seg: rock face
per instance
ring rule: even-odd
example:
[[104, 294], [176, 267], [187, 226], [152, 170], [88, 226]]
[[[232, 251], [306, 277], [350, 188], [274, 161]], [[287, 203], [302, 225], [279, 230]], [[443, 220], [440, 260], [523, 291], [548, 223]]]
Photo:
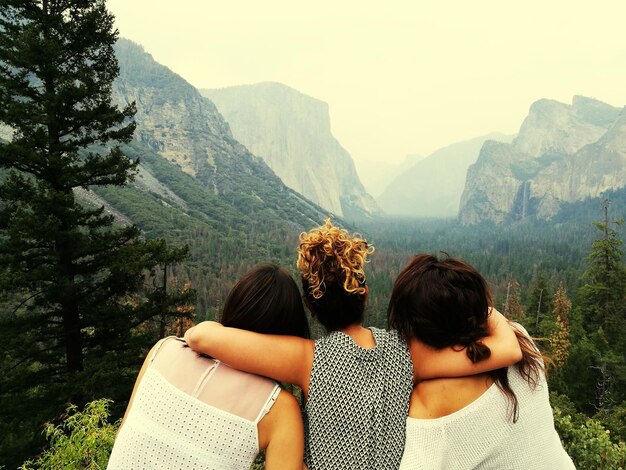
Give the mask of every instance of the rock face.
[[498, 223], [512, 222], [529, 217], [549, 219], [558, 213], [563, 202], [575, 202], [586, 198], [599, 196], [605, 191], [626, 186], [626, 112], [591, 98], [575, 96], [571, 105], [549, 100], [539, 100], [532, 105], [516, 139], [510, 144], [484, 143], [477, 162], [468, 169], [465, 188], [461, 200], [459, 219], [462, 224], [472, 224], [487, 221]]
[[[276, 217], [308, 225], [320, 223], [324, 213], [315, 205], [287, 187], [262, 160], [233, 138], [229, 126], [212, 102], [174, 72], [159, 64], [137, 44], [121, 38], [115, 47], [121, 73], [114, 83], [113, 98], [121, 105], [135, 101], [137, 106], [135, 139], [140, 146], [145, 146], [174, 163], [183, 171], [192, 176], [235, 210], [259, 213], [268, 210]], [[137, 184], [148, 185], [150, 178], [149, 172], [143, 171], [139, 176]], [[156, 188], [160, 182], [152, 181], [150, 188]], [[168, 188], [160, 188], [158, 192], [166, 193]]]
[[462, 192], [468, 167], [475, 162], [483, 143], [488, 140], [510, 142], [513, 137], [498, 133], [494, 133], [453, 144], [438, 150], [414, 164], [394, 179], [376, 200], [384, 211], [390, 214], [406, 217], [437, 217], [444, 218], [457, 216]]
[[234, 138], [246, 146], [253, 153], [261, 157], [286, 185], [302, 194], [328, 211], [350, 218], [368, 216], [377, 213], [379, 209], [373, 199], [365, 190], [358, 177], [351, 156], [332, 135], [327, 104], [279, 83], [259, 83], [259, 84], [210, 90], [202, 90], [202, 94], [212, 100], [230, 125]]

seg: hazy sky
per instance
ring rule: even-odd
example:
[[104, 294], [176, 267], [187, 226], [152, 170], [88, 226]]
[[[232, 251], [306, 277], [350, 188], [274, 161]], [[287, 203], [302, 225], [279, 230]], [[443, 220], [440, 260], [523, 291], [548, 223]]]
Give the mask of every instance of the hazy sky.
[[119, 34], [143, 45], [156, 59], [200, 89], [269, 81], [281, 82], [329, 103], [333, 133], [356, 160], [365, 159], [398, 162], [411, 153], [427, 154], [447, 144], [495, 131], [516, 133], [532, 102], [543, 97], [569, 102], [575, 93], [593, 97], [617, 106], [626, 106], [626, 0], [531, 0], [521, 1], [492, 0], [331, 1], [233, 0], [108, 0], [109, 9], [116, 15]]

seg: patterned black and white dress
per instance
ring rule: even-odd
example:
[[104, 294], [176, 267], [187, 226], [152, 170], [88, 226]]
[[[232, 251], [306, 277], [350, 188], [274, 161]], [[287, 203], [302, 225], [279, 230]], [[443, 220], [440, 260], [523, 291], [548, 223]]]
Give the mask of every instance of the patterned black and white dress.
[[355, 469], [397, 469], [401, 461], [405, 439], [405, 426], [412, 387], [412, 362], [406, 343], [399, 338], [397, 333], [371, 327], [377, 345], [371, 349], [364, 349], [357, 345], [350, 336], [340, 332], [335, 332], [315, 342], [313, 366], [309, 386], [309, 394], [304, 413], [306, 432], [305, 460], [310, 470]]

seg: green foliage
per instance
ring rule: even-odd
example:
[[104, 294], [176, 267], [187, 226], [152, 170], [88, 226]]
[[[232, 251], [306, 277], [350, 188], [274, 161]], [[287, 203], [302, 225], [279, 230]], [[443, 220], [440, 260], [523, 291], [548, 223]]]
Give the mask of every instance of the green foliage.
[[574, 406], [566, 397], [552, 394], [551, 398], [553, 409], [556, 429], [560, 436], [564, 446], [577, 468], [585, 469], [614, 470], [626, 468], [626, 444], [622, 441], [612, 439], [609, 431], [596, 419], [588, 418], [575, 410]]
[[[61, 423], [57, 425], [50, 423], [46, 423], [44, 432], [48, 445], [47, 449], [37, 458], [24, 462], [19, 470], [57, 470], [62, 468], [66, 470], [102, 470], [106, 468], [113, 447], [120, 421], [109, 423], [111, 399], [99, 399], [86, 404], [82, 412], [74, 405], [69, 405]], [[261, 451], [251, 466], [250, 470], [261, 470], [265, 468], [264, 459], [265, 452]]]
[[67, 415], [61, 424], [57, 425], [50, 423], [46, 424], [44, 433], [49, 447], [37, 458], [24, 463], [20, 470], [57, 470], [62, 468], [68, 470], [81, 470], [85, 469], [94, 470], [106, 468], [113, 445], [119, 423], [108, 423], [110, 400], [100, 399], [87, 404], [83, 411], [78, 411], [77, 406], [71, 405], [67, 408]]
[[612, 435], [618, 438], [622, 441], [626, 442], [626, 402], [622, 402], [620, 405], [601, 410], [593, 417], [602, 422], [605, 427], [611, 431]]
[[[242, 212], [239, 195], [230, 194], [227, 199], [192, 176], [181, 171], [178, 166], [138, 142], [134, 141], [122, 149], [132, 158], [140, 158], [142, 169], [157, 179], [170, 194], [160, 193], [142, 186], [138, 176], [136, 184], [120, 188], [116, 187], [94, 188], [94, 192], [106, 200], [110, 205], [136, 223], [148, 237], [162, 237], [172, 244], [184, 244], [189, 246], [189, 260], [183, 265], [173, 266], [173, 273], [176, 278], [190, 281], [197, 294], [197, 319], [213, 319], [234, 281], [253, 265], [264, 262], [274, 262], [293, 269], [295, 275], [294, 250], [299, 232], [322, 221], [314, 219], [316, 211], [305, 212], [294, 193], [286, 191], [272, 195], [274, 208], [281, 211], [297, 211], [300, 215], [299, 219], [291, 212], [280, 217], [257, 199], [250, 214]], [[249, 183], [256, 192], [259, 181]]]
[[530, 289], [530, 293], [526, 302], [526, 306], [525, 310], [527, 314], [527, 318], [523, 323], [527, 330], [532, 336], [547, 337], [550, 332], [541, 331], [539, 326], [543, 320], [552, 320], [552, 315], [550, 315], [552, 308], [552, 291], [548, 280], [543, 272], [539, 272], [531, 282]]
[[623, 265], [623, 255], [622, 242], [617, 231], [612, 225], [619, 227], [623, 224], [622, 220], [610, 222], [608, 212], [609, 200], [604, 202], [604, 220], [601, 224], [597, 222], [593, 224], [601, 233], [601, 237], [594, 241], [588, 257], [588, 268], [584, 274], [587, 283], [581, 287], [579, 294], [579, 305], [584, 314], [584, 320], [587, 330], [593, 331], [602, 326], [610, 345], [626, 345], [622, 334], [626, 327], [626, 270]]
[[621, 221], [609, 221], [609, 200], [603, 202], [604, 219], [602, 223], [593, 223], [599, 232], [599, 237], [593, 242], [587, 260], [588, 266], [582, 278], [586, 282], [579, 290], [572, 327], [572, 356], [568, 362], [564, 371], [568, 385], [568, 394], [577, 405], [589, 413], [612, 407], [626, 398], [626, 270], [623, 264], [622, 240], [617, 229], [621, 226]]
[[104, 0], [67, 1], [0, 0], [0, 122], [15, 130], [11, 142], [0, 143], [0, 261], [0, 342], [3, 348], [0, 366], [0, 451], [10, 466], [37, 446], [36, 426], [56, 413], [68, 399], [81, 404], [103, 393], [115, 399], [126, 397], [146, 345], [155, 341], [145, 323], [163, 312], [163, 302], [144, 303], [146, 273], [181, 260], [187, 251], [170, 249], [164, 240], [144, 240], [137, 226], [114, 226], [112, 217], [101, 207], [88, 206], [76, 197], [77, 190], [106, 185], [121, 186], [131, 180], [138, 163], [123, 154], [119, 146], [130, 141], [134, 131], [134, 103], [119, 109], [111, 101], [112, 84], [119, 71], [112, 47], [118, 38]]

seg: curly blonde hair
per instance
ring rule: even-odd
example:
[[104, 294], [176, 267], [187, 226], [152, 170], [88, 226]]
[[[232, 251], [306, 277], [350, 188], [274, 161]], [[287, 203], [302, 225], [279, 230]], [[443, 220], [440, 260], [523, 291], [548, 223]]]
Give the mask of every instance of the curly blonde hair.
[[333, 225], [328, 217], [322, 226], [300, 234], [298, 252], [297, 267], [302, 277], [308, 284], [308, 294], [317, 300], [323, 297], [327, 284], [342, 283], [344, 290], [348, 293], [364, 294], [366, 292], [364, 267], [367, 262], [367, 256], [374, 252], [374, 247], [358, 234], [351, 234], [346, 230]]

